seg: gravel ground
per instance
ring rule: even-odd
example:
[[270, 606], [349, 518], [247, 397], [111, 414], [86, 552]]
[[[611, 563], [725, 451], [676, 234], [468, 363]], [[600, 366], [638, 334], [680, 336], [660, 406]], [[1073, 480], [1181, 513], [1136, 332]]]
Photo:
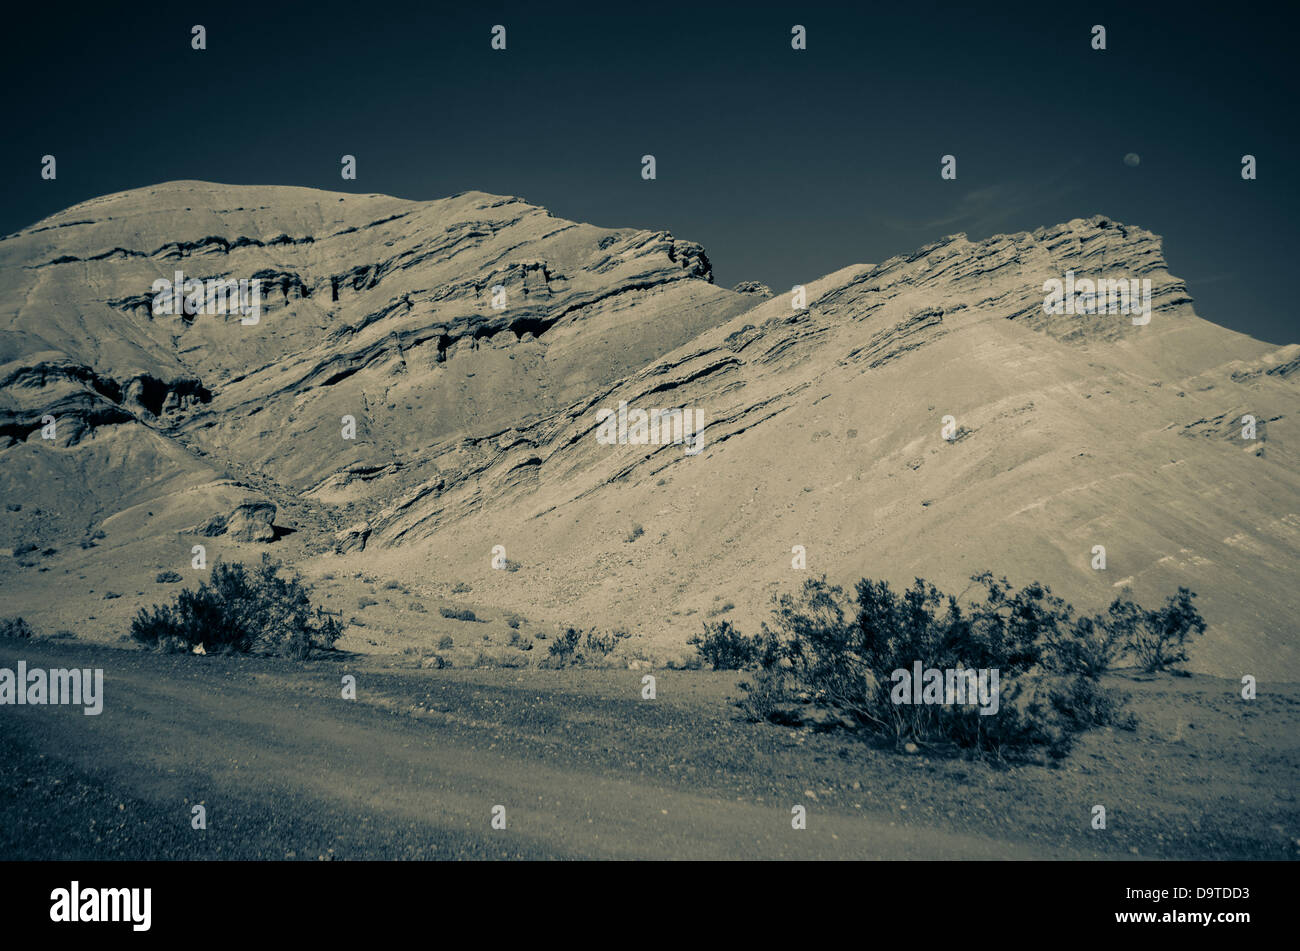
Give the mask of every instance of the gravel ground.
[[[848, 736], [745, 723], [732, 706], [738, 675], [697, 671], [655, 670], [657, 699], [641, 700], [643, 670], [415, 669], [410, 661], [354, 656], [301, 664], [268, 658], [171, 656], [37, 639], [0, 642], [0, 666], [103, 667], [105, 711], [95, 718], [65, 707], [0, 707], [0, 859], [667, 858], [1297, 858], [1300, 854], [1300, 815], [1295, 796], [1300, 761], [1300, 687], [1263, 685], [1256, 701], [1241, 701], [1232, 682], [1205, 677], [1113, 678], [1114, 686], [1131, 694], [1138, 729], [1094, 731], [1059, 766], [1002, 766], [961, 758], [896, 752]], [[208, 829], [190, 829], [191, 808], [205, 805]], [[340, 698], [345, 673], [357, 678], [357, 701]], [[1093, 805], [1106, 805], [1108, 829], [1090, 827]], [[791, 807], [807, 809], [807, 830], [791, 830]], [[506, 808], [506, 829], [490, 825], [495, 805]]]

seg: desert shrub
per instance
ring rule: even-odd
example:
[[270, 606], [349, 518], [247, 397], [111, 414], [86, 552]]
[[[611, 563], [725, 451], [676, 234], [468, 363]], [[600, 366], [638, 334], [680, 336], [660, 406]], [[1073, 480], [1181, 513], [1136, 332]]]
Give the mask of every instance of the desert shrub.
[[471, 622], [478, 621], [477, 617], [473, 611], [468, 609], [459, 609], [443, 606], [439, 610], [442, 617], [449, 619]]
[[602, 633], [593, 628], [587, 632], [578, 653], [577, 665], [587, 667], [607, 667], [617, 662], [611, 656], [630, 635], [625, 630], [617, 629]]
[[163, 635], [152, 645], [153, 649], [161, 653], [170, 654], [186, 654], [191, 652], [191, 647], [182, 637], [174, 635]]
[[427, 609], [421, 602], [413, 601], [409, 605], [409, 610], [418, 613], [427, 613]]
[[644, 534], [644, 528], [639, 524], [634, 524], [628, 534], [625, 538], [625, 542], [630, 543], [634, 542]]
[[694, 636], [688, 640], [688, 644], [695, 647], [704, 663], [709, 664], [713, 670], [740, 670], [754, 665], [758, 660], [762, 636], [746, 637], [728, 621], [724, 621], [704, 624], [703, 634]]
[[759, 669], [752, 681], [741, 682], [740, 687], [745, 693], [738, 704], [747, 719], [754, 723], [766, 720], [780, 721], [780, 711], [786, 708], [790, 700], [785, 678], [781, 671], [770, 668]]
[[532, 650], [534, 645], [529, 638], [518, 630], [513, 630], [509, 639], [510, 646], [522, 651], [528, 651]]
[[726, 603], [709, 609], [706, 613], [706, 617], [712, 618], [728, 612], [734, 610], [735, 606], [731, 601]]
[[0, 637], [17, 638], [30, 638], [35, 634], [29, 624], [21, 617], [0, 618]]
[[1121, 632], [1119, 636], [1125, 648], [1146, 672], [1167, 670], [1172, 665], [1188, 660], [1187, 649], [1189, 638], [1204, 633], [1207, 624], [1191, 602], [1197, 596], [1186, 587], [1180, 587], [1177, 594], [1169, 597], [1163, 607], [1155, 610], [1144, 610], [1130, 600], [1117, 598], [1108, 611], [1111, 627]]
[[467, 584], [458, 581], [454, 586], [452, 590], [452, 594], [460, 594], [472, 592], [472, 588]]
[[103, 595], [103, 599], [106, 600], [117, 599], [121, 597], [121, 593], [116, 592], [112, 591], [106, 591]]
[[[987, 573], [972, 578], [978, 595], [967, 605], [920, 579], [899, 593], [886, 582], [861, 579], [852, 595], [822, 579], [806, 581], [799, 593], [775, 598], [772, 626], [765, 625], [757, 646], [762, 671], [739, 703], [747, 716], [784, 722], [813, 718], [800, 714], [799, 705], [809, 705], [831, 719], [892, 741], [972, 750], [997, 757], [1029, 755], [1042, 751], [1055, 758], [1066, 754], [1079, 731], [1122, 720], [1122, 700], [1099, 684], [1126, 634], [1122, 605], [1104, 615], [1080, 618], [1045, 585], [1034, 582], [1019, 590]], [[1157, 617], [1170, 631], [1194, 627], [1186, 610], [1190, 599], [1173, 599]], [[945, 690], [950, 685], [975, 685], [961, 674], [987, 670], [986, 693], [958, 703]], [[746, 641], [739, 633], [719, 626], [699, 643], [719, 652]], [[912, 680], [919, 663], [928, 702], [914, 703]]]
[[453, 648], [454, 644], [453, 638], [449, 635], [443, 635], [439, 640], [437, 646], [439, 650], [449, 650]]
[[518, 615], [511, 614], [511, 615], [506, 616], [506, 623], [511, 629], [518, 630], [521, 624], [522, 618]]
[[182, 575], [175, 571], [169, 570], [157, 573], [155, 580], [158, 583], [176, 583], [183, 580]]
[[582, 632], [570, 626], [562, 634], [557, 636], [548, 647], [548, 656], [555, 666], [565, 667], [572, 661], [581, 640]]
[[570, 627], [552, 641], [548, 648], [548, 655], [545, 666], [554, 667], [581, 666], [598, 666], [606, 664], [609, 656], [628, 635], [625, 631], [619, 630], [603, 633], [593, 629], [585, 631]]
[[203, 644], [208, 649], [248, 652], [283, 653], [301, 660], [315, 650], [331, 648], [343, 631], [336, 619], [311, 603], [311, 590], [297, 574], [281, 577], [282, 565], [264, 555], [260, 565], [251, 569], [239, 563], [214, 563], [209, 581], [200, 582], [198, 588], [182, 590], [173, 604], [141, 609], [131, 625], [131, 636], [144, 645], [156, 647], [163, 638], [175, 638], [187, 645]]
[[378, 601], [369, 597], [364, 596], [359, 598], [357, 602], [358, 609], [364, 610], [367, 606], [377, 605]]
[[517, 649], [507, 648], [501, 648], [494, 650], [479, 649], [474, 660], [474, 667], [491, 668], [519, 668], [528, 666], [528, 659], [526, 655]]
[[592, 629], [587, 632], [584, 639], [582, 649], [583, 653], [592, 658], [599, 659], [613, 652], [620, 640], [628, 636], [625, 632], [617, 631], [602, 633]]

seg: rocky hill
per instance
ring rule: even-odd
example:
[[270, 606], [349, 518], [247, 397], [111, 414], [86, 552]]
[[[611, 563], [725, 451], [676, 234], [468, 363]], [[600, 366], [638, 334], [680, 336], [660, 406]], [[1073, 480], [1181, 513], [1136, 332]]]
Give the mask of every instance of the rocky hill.
[[[1158, 236], [1099, 216], [975, 243], [958, 234], [888, 261], [808, 278], [801, 301], [751, 282], [729, 291], [716, 286], [703, 248], [661, 232], [570, 223], [520, 200], [473, 192], [429, 203], [292, 188], [177, 182], [90, 200], [0, 241], [0, 544], [4, 610], [114, 633], [136, 598], [105, 606], [78, 575], [136, 590], [158, 565], [187, 566], [192, 543], [229, 558], [276, 550], [310, 573], [370, 572], [414, 587], [459, 578], [484, 602], [553, 621], [625, 628], [651, 643], [681, 646], [709, 614], [755, 629], [771, 598], [813, 572], [846, 582], [866, 574], [906, 583], [917, 574], [958, 592], [976, 570], [1044, 581], [1083, 609], [1100, 608], [1126, 586], [1145, 604], [1189, 585], [1210, 625], [1192, 667], [1231, 676], [1300, 679], [1295, 620], [1300, 511], [1296, 416], [1300, 346], [1277, 349], [1198, 318], [1185, 285], [1168, 272]], [[180, 271], [188, 278], [259, 279], [265, 295], [257, 324], [231, 314], [155, 314], [153, 283]], [[1066, 275], [1150, 280], [1150, 322], [1122, 314], [1045, 314], [1043, 284]], [[605, 444], [601, 421], [624, 402], [628, 409], [686, 409], [704, 423], [697, 453], [680, 444]], [[1244, 415], [1256, 419], [1256, 439], [1242, 439]], [[1092, 568], [1096, 545], [1106, 547], [1106, 570]], [[499, 544], [512, 571], [491, 568]], [[806, 550], [806, 568], [792, 568], [795, 545]], [[55, 439], [42, 438], [45, 416], [55, 417]]]

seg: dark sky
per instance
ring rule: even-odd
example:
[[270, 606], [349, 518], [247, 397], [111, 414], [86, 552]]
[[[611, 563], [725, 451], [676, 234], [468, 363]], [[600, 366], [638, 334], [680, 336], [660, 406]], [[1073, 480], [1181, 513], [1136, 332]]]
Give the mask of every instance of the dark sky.
[[[759, 279], [780, 291], [851, 263], [876, 262], [956, 231], [977, 238], [1099, 213], [1163, 234], [1170, 271], [1188, 282], [1201, 316], [1275, 343], [1300, 341], [1293, 300], [1298, 205], [1294, 4], [1198, 6], [1122, 3], [968, 4], [634, 3], [491, 3], [464, 5], [317, 2], [290, 5], [225, 3], [111, 4], [83, 11], [66, 4], [24, 3], [9, 11], [0, 50], [6, 118], [0, 161], [0, 232], [11, 232], [88, 197], [175, 179], [299, 185], [427, 200], [470, 189], [521, 196], [563, 217], [606, 226], [664, 229], [706, 246], [720, 284]], [[345, 152], [358, 156], [358, 181], [341, 181], [339, 159]], [[938, 161], [945, 152], [957, 156], [957, 181], [941, 181]], [[207, 26], [208, 50], [190, 50], [190, 26]], [[1240, 179], [1241, 155], [1257, 156], [1259, 180]], [[808, 27], [808, 51], [790, 49], [790, 27]], [[57, 155], [58, 180], [40, 179], [40, 157]], [[658, 180], [640, 179], [640, 156], [657, 156]], [[494, 23], [507, 26], [508, 50], [488, 48]], [[1107, 50], [1090, 49], [1091, 26], [1107, 26]]]

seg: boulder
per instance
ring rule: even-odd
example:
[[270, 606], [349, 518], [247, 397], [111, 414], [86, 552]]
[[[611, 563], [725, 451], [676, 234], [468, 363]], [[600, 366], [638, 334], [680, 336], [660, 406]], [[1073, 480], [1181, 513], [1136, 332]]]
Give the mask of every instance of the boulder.
[[267, 502], [250, 502], [239, 505], [227, 519], [226, 534], [237, 541], [248, 542], [270, 542], [276, 537], [273, 525], [274, 518], [277, 510], [274, 504]]

